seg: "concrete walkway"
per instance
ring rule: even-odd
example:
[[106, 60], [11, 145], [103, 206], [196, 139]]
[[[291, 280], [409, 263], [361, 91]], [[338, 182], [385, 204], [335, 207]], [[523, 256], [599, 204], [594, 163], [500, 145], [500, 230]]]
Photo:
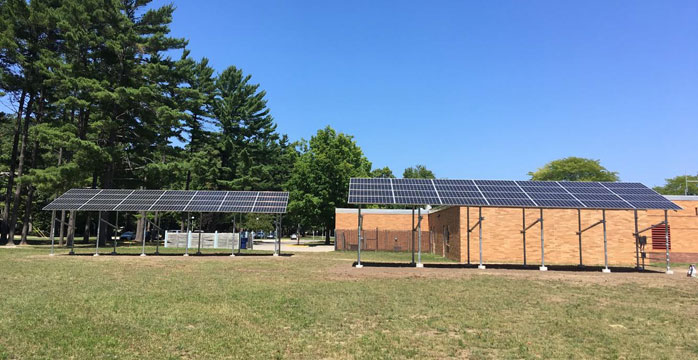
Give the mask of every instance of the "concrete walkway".
[[[295, 240], [283, 239], [281, 241], [281, 252], [327, 252], [334, 251], [334, 245], [317, 245], [318, 241], [306, 240], [301, 240], [299, 246]], [[254, 249], [257, 250], [265, 250], [274, 251], [274, 240], [270, 239], [262, 239], [260, 240], [255, 240]]]

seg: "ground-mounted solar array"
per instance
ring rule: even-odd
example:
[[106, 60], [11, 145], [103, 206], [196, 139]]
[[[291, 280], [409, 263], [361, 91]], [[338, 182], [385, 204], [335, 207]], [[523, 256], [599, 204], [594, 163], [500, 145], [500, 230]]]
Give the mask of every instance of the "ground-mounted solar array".
[[224, 212], [247, 213], [267, 213], [280, 214], [285, 213], [288, 201], [288, 192], [249, 191], [167, 190], [135, 190], [113, 189], [71, 189], [46, 206], [44, 210], [112, 211], [166, 211], [189, 212]]
[[404, 179], [378, 178], [352, 178], [350, 182], [348, 203], [354, 204], [440, 205], [498, 207], [537, 208], [640, 209], [656, 209], [677, 210], [681, 208], [653, 190], [640, 183], [610, 182], [529, 181], [486, 180]]

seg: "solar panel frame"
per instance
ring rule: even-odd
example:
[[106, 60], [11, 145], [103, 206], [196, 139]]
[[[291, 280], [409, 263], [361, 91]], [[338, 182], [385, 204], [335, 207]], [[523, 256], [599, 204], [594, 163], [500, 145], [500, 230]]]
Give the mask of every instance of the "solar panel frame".
[[549, 181], [472, 180], [464, 179], [453, 180], [449, 179], [388, 179], [350, 178], [348, 200], [349, 204], [391, 204], [423, 206], [428, 205], [501, 207], [588, 209], [613, 209], [636, 210], [657, 209], [680, 210], [680, 207], [649, 188], [639, 183]]
[[280, 214], [286, 214], [289, 196], [289, 192], [273, 191], [248, 191], [180, 190], [138, 190], [116, 189], [71, 189], [66, 192], [44, 207], [44, 210], [112, 211], [150, 211], [203, 212], [234, 212]]

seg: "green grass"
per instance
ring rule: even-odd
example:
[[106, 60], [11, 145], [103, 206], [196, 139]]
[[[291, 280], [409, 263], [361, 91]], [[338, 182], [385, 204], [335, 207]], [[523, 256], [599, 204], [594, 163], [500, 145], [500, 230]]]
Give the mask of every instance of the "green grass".
[[[698, 283], [679, 275], [649, 274], [619, 274], [506, 271], [463, 269], [351, 268], [355, 252], [301, 254], [278, 258], [269, 256], [215, 257], [60, 256], [48, 257], [47, 246], [0, 250], [0, 359], [29, 358], [102, 358], [159, 359], [192, 358], [367, 358], [697, 358]], [[367, 261], [395, 261], [407, 259], [404, 254], [364, 252], [361, 257]], [[139, 246], [119, 248], [120, 253], [140, 253]], [[89, 254], [94, 248], [78, 248], [79, 253]], [[436, 257], [425, 255], [424, 262], [437, 261]]]

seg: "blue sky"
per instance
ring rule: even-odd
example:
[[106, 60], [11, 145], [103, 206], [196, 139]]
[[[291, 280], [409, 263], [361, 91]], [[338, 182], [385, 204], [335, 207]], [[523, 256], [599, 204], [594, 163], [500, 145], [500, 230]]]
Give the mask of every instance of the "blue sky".
[[[399, 178], [405, 167], [422, 163], [443, 178], [526, 179], [529, 172], [554, 159], [572, 155], [600, 159], [605, 167], [619, 172], [623, 181], [640, 181], [649, 185], [660, 185], [666, 177], [698, 171], [698, 1], [210, 1], [177, 1], [171, 34], [188, 38], [194, 58], [207, 57], [219, 72], [231, 64], [240, 67], [268, 92], [268, 103], [280, 131], [294, 139], [307, 138], [326, 125], [354, 136], [375, 168], [389, 166]], [[155, 6], [168, 2], [155, 0]]]

